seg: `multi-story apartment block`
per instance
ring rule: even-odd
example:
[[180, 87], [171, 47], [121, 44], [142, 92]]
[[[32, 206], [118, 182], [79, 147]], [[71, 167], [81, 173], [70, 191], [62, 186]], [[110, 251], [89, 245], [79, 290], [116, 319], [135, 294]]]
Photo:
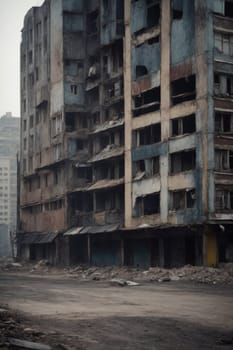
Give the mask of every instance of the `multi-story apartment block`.
[[0, 118], [0, 224], [5, 229], [0, 234], [2, 236], [0, 246], [0, 256], [8, 255], [11, 254], [10, 247], [10, 232], [16, 232], [17, 210], [17, 152], [19, 152], [20, 134], [20, 118], [14, 117], [9, 113], [7, 113]]
[[231, 253], [233, 241], [232, 223], [233, 211], [233, 0], [183, 0], [94, 0], [90, 1], [46, 0], [42, 6], [32, 8], [25, 17], [21, 48], [21, 214], [19, 242], [21, 255], [32, 259], [47, 258], [52, 262], [69, 264], [81, 262], [96, 264], [122, 264], [138, 266], [177, 266], [189, 263], [214, 265], [218, 262], [232, 259]]

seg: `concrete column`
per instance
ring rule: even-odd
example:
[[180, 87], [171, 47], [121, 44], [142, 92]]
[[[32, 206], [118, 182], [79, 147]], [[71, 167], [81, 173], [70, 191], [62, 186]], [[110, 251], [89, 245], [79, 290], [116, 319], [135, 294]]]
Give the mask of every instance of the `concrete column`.
[[124, 107], [125, 129], [125, 191], [125, 227], [131, 226], [132, 210], [132, 200], [131, 196], [132, 186], [132, 158], [131, 154], [132, 136], [132, 122], [131, 99], [131, 32], [130, 23], [131, 1], [129, 0], [125, 0], [124, 4], [125, 18], [125, 27], [124, 50]]
[[[169, 137], [170, 113], [170, 21], [170, 0], [163, 0], [161, 3], [161, 109], [161, 136], [162, 142], [167, 142]], [[160, 201], [161, 221], [163, 222], [167, 222], [168, 212], [168, 153], [160, 156], [160, 163], [161, 185]]]
[[89, 233], [87, 236], [87, 249], [88, 263], [90, 266], [91, 262], [91, 238]]
[[[208, 43], [213, 32], [210, 34], [207, 29], [207, 23], [208, 23], [206, 15], [208, 11], [206, 7], [208, 2], [204, 2], [201, 0], [195, 0], [195, 7], [195, 60], [197, 73], [196, 74], [196, 117], [197, 129], [200, 133], [201, 141], [197, 148], [201, 155], [197, 154], [197, 158], [200, 159], [200, 167], [202, 172], [201, 181], [201, 194], [202, 214], [207, 216], [208, 212], [208, 149], [212, 146], [213, 148], [213, 140], [209, 145], [208, 130], [208, 117], [209, 113], [208, 108], [208, 85], [209, 73], [208, 66], [210, 61], [208, 59]], [[202, 15], [202, 21], [199, 20]], [[209, 112], [213, 115], [213, 111]]]

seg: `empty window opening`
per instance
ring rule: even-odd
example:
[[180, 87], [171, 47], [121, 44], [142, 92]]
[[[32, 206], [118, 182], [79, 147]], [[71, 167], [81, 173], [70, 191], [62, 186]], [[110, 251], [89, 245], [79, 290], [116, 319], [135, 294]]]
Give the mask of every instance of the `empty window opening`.
[[225, 13], [224, 13], [226, 17], [228, 17], [233, 18], [233, 2], [231, 1], [225, 1]]
[[32, 128], [33, 128], [34, 124], [34, 117], [32, 114], [29, 118], [29, 127]]
[[98, 10], [97, 10], [93, 12], [89, 14], [88, 13], [87, 20], [87, 30], [88, 34], [93, 34], [97, 32], [98, 30]]
[[76, 141], [76, 150], [78, 151], [82, 150], [87, 149], [87, 142], [86, 140], [78, 139]]
[[159, 25], [160, 21], [160, 4], [151, 4], [151, 1], [147, 1], [147, 27], [150, 28]]
[[195, 75], [193, 75], [188, 77], [179, 79], [174, 81], [171, 83], [172, 93], [172, 101], [173, 105], [187, 101], [188, 101], [192, 100], [196, 98], [196, 80]]
[[78, 180], [79, 179], [85, 179], [89, 182], [92, 181], [92, 171], [91, 167], [78, 167], [76, 172]]
[[44, 183], [45, 187], [48, 187], [48, 182], [49, 174], [45, 174], [44, 177]]
[[87, 97], [87, 106], [91, 106], [92, 108], [96, 106], [98, 106], [99, 102], [99, 88], [97, 87], [93, 89], [89, 91], [88, 90]]
[[218, 171], [228, 171], [232, 172], [233, 168], [233, 151], [229, 150], [224, 150], [216, 149], [215, 152], [215, 169]]
[[33, 55], [31, 50], [30, 52], [29, 50], [28, 56], [28, 60], [29, 64], [32, 64]]
[[55, 170], [54, 171], [54, 184], [57, 185], [60, 183], [61, 183], [61, 170], [59, 169]]
[[66, 114], [65, 112], [65, 119], [66, 131], [74, 131], [75, 129], [75, 123], [76, 113], [71, 112], [67, 112]]
[[233, 191], [225, 190], [216, 190], [215, 203], [216, 212], [217, 211], [226, 211], [233, 210]]
[[141, 76], [147, 75], [148, 73], [148, 72], [147, 68], [143, 65], [136, 65], [136, 78], [137, 78]]
[[215, 114], [215, 131], [219, 133], [222, 133], [233, 132], [233, 120], [232, 115], [231, 113], [217, 112]]
[[138, 161], [133, 163], [133, 177], [136, 177], [142, 173], [144, 173], [145, 177], [150, 177], [159, 174], [160, 171], [159, 156], [155, 157]]
[[183, 15], [183, 0], [173, 0], [172, 3], [172, 13], [174, 21], [175, 19], [179, 20], [182, 19]]
[[160, 42], [160, 36], [156, 36], [152, 38], [147, 40], [148, 45], [152, 45]]
[[135, 107], [133, 112], [133, 116], [138, 116], [142, 114], [147, 113], [161, 109], [160, 108], [160, 87], [156, 87], [154, 88], [149, 90], [138, 95], [134, 97], [134, 105]]
[[177, 10], [173, 9], [173, 19], [178, 19], [178, 20], [182, 19], [183, 16], [183, 12], [181, 10]]
[[193, 133], [196, 131], [195, 116], [193, 113], [192, 115], [186, 116], [184, 117], [171, 120], [171, 136], [176, 136], [180, 135]]
[[116, 34], [119, 35], [123, 35], [124, 33], [124, 21], [123, 23], [124, 17], [124, 1], [117, 1], [116, 4]]
[[171, 174], [175, 174], [180, 172], [187, 171], [195, 169], [196, 165], [196, 154], [195, 150], [191, 150], [187, 151], [177, 152], [170, 155], [170, 159], [171, 161], [170, 165], [171, 169]]
[[78, 89], [77, 85], [73, 84], [74, 85], [70, 85], [70, 87], [71, 93], [77, 95]]
[[138, 217], [146, 215], [150, 215], [157, 214], [160, 212], [160, 193], [158, 192], [156, 193], [154, 193], [146, 195], [142, 197], [137, 197], [136, 202], [136, 214]]
[[214, 73], [214, 94], [218, 96], [229, 96], [233, 95], [233, 76], [231, 75], [227, 75]]
[[120, 189], [116, 190], [112, 189], [113, 190], [96, 192], [95, 195], [96, 211], [108, 211], [117, 210], [121, 212], [125, 209], [121, 206], [124, 200], [122, 189]]
[[161, 141], [161, 124], [159, 123], [157, 124], [151, 125], [142, 129], [137, 130], [136, 133], [136, 146], [140, 146], [144, 145], [153, 144]]
[[195, 198], [196, 198], [194, 189], [190, 189], [186, 190], [183, 190], [171, 192], [171, 200], [172, 210], [177, 210], [182, 209], [193, 208], [195, 203]]
[[224, 34], [219, 32], [215, 32], [214, 37], [214, 45], [215, 47], [218, 51], [227, 55], [230, 55], [231, 53], [231, 45], [232, 35], [228, 34]]

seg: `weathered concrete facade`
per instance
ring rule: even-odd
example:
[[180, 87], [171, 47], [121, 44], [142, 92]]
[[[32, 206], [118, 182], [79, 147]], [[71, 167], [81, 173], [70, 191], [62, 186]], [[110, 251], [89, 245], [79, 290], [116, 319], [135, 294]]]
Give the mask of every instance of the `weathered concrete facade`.
[[221, 0], [209, 1], [160, 0], [115, 1], [93, 0], [89, 2], [65, 0], [47, 0], [41, 7], [31, 9], [26, 16], [22, 35], [21, 58], [21, 128], [21, 232], [52, 233], [40, 246], [37, 238], [32, 242], [21, 235], [22, 249], [26, 249], [28, 257], [47, 257], [46, 249], [54, 248], [52, 261], [70, 264], [80, 262], [99, 264], [157, 265], [168, 266], [205, 263], [211, 265], [226, 260], [227, 253], [233, 243], [232, 225], [233, 215], [233, 99], [233, 2]]

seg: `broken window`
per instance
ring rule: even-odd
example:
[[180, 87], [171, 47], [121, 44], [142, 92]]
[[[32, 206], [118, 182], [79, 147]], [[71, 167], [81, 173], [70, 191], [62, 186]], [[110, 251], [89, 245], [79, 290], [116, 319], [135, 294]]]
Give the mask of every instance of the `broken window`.
[[160, 87], [156, 87], [154, 88], [146, 91], [134, 97], [134, 105], [133, 116], [136, 117], [141, 115], [145, 113], [150, 113], [148, 112], [156, 111], [160, 109]]
[[171, 174], [176, 174], [180, 172], [187, 171], [195, 169], [196, 165], [196, 151], [194, 150], [187, 150], [189, 151], [185, 151], [173, 153], [170, 156], [170, 164]]
[[54, 184], [57, 185], [60, 183], [61, 183], [61, 179], [62, 175], [61, 169], [55, 169], [53, 174], [54, 176]]
[[215, 169], [218, 171], [223, 171], [221, 170], [228, 171], [232, 171], [233, 169], [233, 151], [229, 150], [224, 150], [216, 149], [215, 152]]
[[121, 79], [113, 83], [108, 83], [105, 87], [105, 93], [104, 91], [105, 97], [105, 103], [108, 103], [109, 99], [111, 99], [115, 97], [121, 97], [123, 94], [123, 80]]
[[178, 20], [182, 19], [183, 15], [183, 0], [173, 0], [172, 7], [172, 9], [173, 19], [177, 19]]
[[34, 135], [30, 135], [29, 138], [29, 149], [32, 150], [34, 146]]
[[75, 123], [76, 113], [72, 112], [66, 112], [65, 115], [65, 121], [66, 131], [69, 132], [74, 131], [75, 129]]
[[48, 187], [48, 182], [49, 174], [45, 174], [44, 177], [44, 183], [45, 187]]
[[72, 84], [71, 86], [70, 84], [70, 89], [71, 93], [77, 95], [78, 88], [76, 84]]
[[99, 105], [99, 88], [97, 87], [95, 88], [94, 88], [89, 91], [88, 90], [87, 97], [87, 104], [88, 106], [93, 108]]
[[148, 70], [147, 70], [146, 66], [142, 65], [136, 65], [136, 79], [141, 76], [147, 75], [148, 74]]
[[32, 64], [33, 55], [31, 50], [30, 52], [29, 50], [28, 56], [28, 60], [29, 64]]
[[159, 156], [155, 157], [137, 161], [133, 163], [133, 177], [136, 177], [143, 173], [145, 177], [150, 177], [160, 173], [160, 169], [159, 160]]
[[152, 193], [144, 196], [138, 197], [136, 199], [136, 214], [138, 217], [146, 215], [150, 215], [157, 214], [160, 212], [160, 192], [155, 192], [157, 193]]
[[26, 112], [26, 106], [27, 108], [26, 100], [25, 98], [23, 101], [23, 112]]
[[136, 146], [140, 146], [144, 145], [153, 144], [161, 141], [161, 124], [159, 123], [157, 124], [151, 125], [141, 129], [137, 130], [134, 132], [136, 137]]
[[116, 2], [116, 34], [119, 35], [123, 35], [124, 33], [124, 1], [122, 0], [120, 0]]
[[39, 110], [36, 110], [36, 124], [38, 125], [40, 122], [40, 114]]
[[225, 11], [224, 13], [226, 17], [233, 18], [233, 2], [231, 1], [225, 1]]
[[233, 95], [233, 76], [231, 75], [227, 75], [215, 73], [214, 76], [214, 94], [218, 96], [229, 96]]
[[27, 120], [23, 120], [23, 131], [26, 131], [27, 129]]
[[232, 48], [232, 44], [231, 44], [233, 36], [229, 34], [219, 33], [221, 32], [215, 32], [214, 37], [214, 45], [215, 47], [218, 51], [227, 55], [231, 55]]
[[159, 25], [160, 21], [160, 1], [147, 0], [147, 28], [150, 28]]
[[81, 166], [83, 167], [78, 167], [76, 172], [77, 174], [77, 178], [80, 179], [85, 179], [89, 181], [89, 182], [92, 181], [92, 168], [87, 166]]
[[60, 114], [58, 115], [57, 116], [52, 118], [51, 121], [51, 137], [55, 137], [57, 135], [61, 132], [61, 124], [62, 126], [61, 120], [61, 116]]
[[34, 74], [32, 73], [31, 72], [28, 76], [29, 84], [29, 88], [32, 88], [34, 84]]
[[233, 120], [232, 115], [231, 113], [223, 112], [215, 112], [215, 131], [219, 133], [222, 133], [233, 132]]
[[28, 139], [24, 138], [23, 143], [23, 149], [26, 150], [27, 148], [27, 140]]
[[171, 136], [176, 136], [180, 135], [193, 133], [196, 131], [195, 116], [194, 114], [180, 118], [172, 119], [171, 122]]
[[87, 15], [87, 33], [89, 34], [93, 34], [97, 32], [98, 30], [98, 10], [97, 10]]
[[191, 75], [191, 76], [179, 79], [171, 82], [172, 94], [172, 101], [173, 105], [187, 101], [188, 101], [192, 100], [196, 98], [196, 79], [195, 75]]
[[189, 208], [193, 208], [195, 204], [195, 197], [196, 199], [195, 193], [195, 189], [189, 189], [185, 190], [171, 191], [171, 209], [174, 210], [185, 209]]
[[231, 190], [216, 190], [215, 203], [216, 211], [222, 211], [229, 210], [233, 210], [233, 191]]
[[61, 152], [62, 148], [61, 143], [54, 145], [53, 148], [53, 160], [56, 161], [60, 159], [61, 157]]
[[36, 66], [35, 71], [36, 81], [40, 80], [39, 79], [39, 68], [37, 67]]
[[41, 28], [42, 30], [41, 26], [42, 28], [41, 23], [42, 22], [38, 22], [36, 25], [36, 38], [38, 42], [41, 38]]
[[30, 115], [29, 122], [29, 127], [32, 128], [33, 128], [34, 124], [34, 116], [32, 115]]

